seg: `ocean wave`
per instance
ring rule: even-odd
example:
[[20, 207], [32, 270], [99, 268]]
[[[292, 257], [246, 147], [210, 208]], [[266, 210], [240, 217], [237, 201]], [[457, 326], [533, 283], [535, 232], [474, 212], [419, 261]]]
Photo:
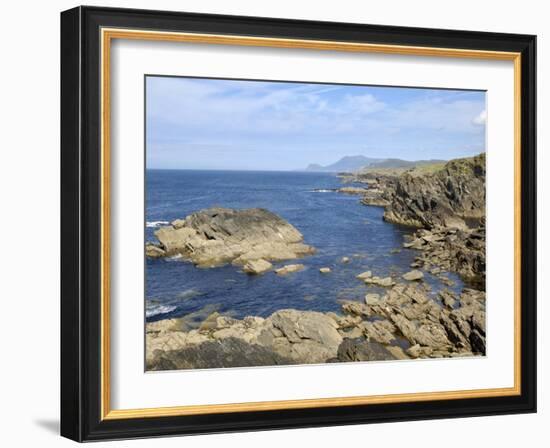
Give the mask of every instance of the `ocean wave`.
[[310, 192], [325, 193], [331, 192], [335, 192], [337, 190], [335, 189], [312, 189], [314, 190], [310, 190]]
[[168, 225], [170, 223], [167, 221], [152, 221], [150, 222], [146, 222], [146, 227], [152, 228], [157, 227], [164, 225]]
[[204, 295], [204, 293], [194, 288], [192, 288], [179, 292], [177, 295], [178, 299], [182, 300], [186, 300], [191, 299], [195, 297]]
[[166, 314], [171, 312], [175, 310], [177, 306], [167, 305], [152, 305], [146, 307], [146, 316], [147, 318], [163, 314]]

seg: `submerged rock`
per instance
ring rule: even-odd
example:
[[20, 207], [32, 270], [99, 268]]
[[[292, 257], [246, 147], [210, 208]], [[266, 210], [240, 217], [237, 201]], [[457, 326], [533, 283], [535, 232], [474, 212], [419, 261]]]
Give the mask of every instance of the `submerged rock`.
[[285, 275], [303, 270], [306, 267], [302, 264], [290, 264], [285, 266], [284, 266], [275, 270], [276, 275]]
[[368, 294], [366, 294], [365, 299], [365, 303], [368, 305], [375, 305], [380, 304], [380, 294], [372, 293]]
[[[154, 233], [160, 243], [158, 247], [168, 256], [179, 254], [184, 259], [203, 267], [219, 266], [230, 263], [244, 265], [251, 261], [260, 260], [280, 261], [294, 259], [314, 253], [316, 249], [303, 243], [303, 236], [296, 228], [277, 215], [267, 210], [258, 208], [239, 210], [220, 208], [211, 208], [194, 213], [181, 220], [173, 221], [171, 225], [160, 228]], [[153, 248], [148, 251], [153, 255]]]
[[369, 271], [366, 271], [356, 276], [356, 278], [363, 280], [367, 279], [368, 278], [372, 277], [372, 273], [369, 269]]

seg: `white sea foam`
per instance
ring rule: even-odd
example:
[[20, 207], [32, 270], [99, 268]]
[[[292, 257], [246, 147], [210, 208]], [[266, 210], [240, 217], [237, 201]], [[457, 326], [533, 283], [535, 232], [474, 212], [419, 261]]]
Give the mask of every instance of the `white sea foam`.
[[176, 309], [176, 306], [166, 305], [156, 305], [154, 306], [147, 306], [146, 313], [146, 317], [150, 317], [169, 313]]
[[167, 225], [170, 223], [166, 221], [153, 221], [151, 222], [146, 222], [146, 227], [155, 228], [153, 227], [158, 227], [163, 225]]
[[333, 189], [313, 189], [315, 190], [311, 190], [311, 192], [322, 193], [334, 192], [337, 190]]
[[182, 300], [186, 300], [191, 299], [195, 297], [203, 295], [200, 291], [194, 288], [192, 288], [179, 292], [177, 295], [178, 298]]

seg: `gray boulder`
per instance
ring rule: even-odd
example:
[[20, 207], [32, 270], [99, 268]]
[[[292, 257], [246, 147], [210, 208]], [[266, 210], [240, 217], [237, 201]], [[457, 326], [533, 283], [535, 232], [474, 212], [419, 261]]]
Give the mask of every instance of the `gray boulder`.
[[396, 358], [380, 343], [367, 341], [362, 338], [358, 338], [354, 339], [345, 339], [340, 345], [338, 349], [337, 357], [340, 362], [345, 362], [392, 360]]
[[249, 274], [256, 274], [254, 275], [262, 274], [272, 269], [272, 264], [268, 261], [261, 259], [256, 260], [251, 260], [246, 263], [243, 268], [243, 271]]
[[411, 281], [417, 281], [423, 279], [424, 275], [422, 271], [417, 270], [413, 270], [406, 273], [402, 276], [404, 280]]

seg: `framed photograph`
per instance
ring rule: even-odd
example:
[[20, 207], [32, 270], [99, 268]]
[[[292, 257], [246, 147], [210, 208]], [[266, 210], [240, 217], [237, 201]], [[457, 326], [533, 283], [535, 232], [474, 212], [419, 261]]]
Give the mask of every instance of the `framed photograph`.
[[61, 13], [62, 329], [61, 434], [78, 441], [536, 412], [536, 321], [535, 36], [89, 7], [79, 7]]

